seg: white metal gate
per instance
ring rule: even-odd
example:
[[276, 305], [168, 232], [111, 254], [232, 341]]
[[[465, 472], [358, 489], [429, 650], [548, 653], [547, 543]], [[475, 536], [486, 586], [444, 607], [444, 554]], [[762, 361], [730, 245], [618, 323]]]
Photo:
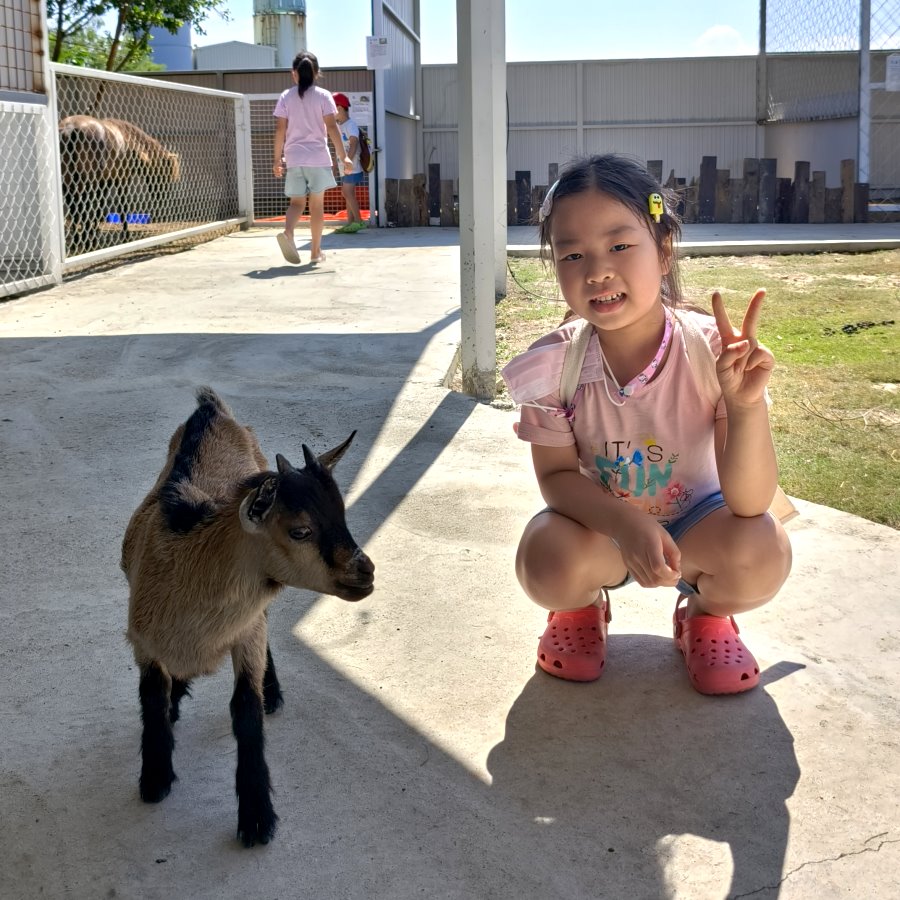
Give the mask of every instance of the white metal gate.
[[48, 107], [42, 104], [0, 102], [0, 298], [57, 283], [61, 277], [60, 225], [55, 144]]
[[65, 269], [232, 225], [244, 224], [252, 214], [249, 105], [243, 95], [69, 66], [53, 65], [51, 95], [57, 123], [65, 242]]

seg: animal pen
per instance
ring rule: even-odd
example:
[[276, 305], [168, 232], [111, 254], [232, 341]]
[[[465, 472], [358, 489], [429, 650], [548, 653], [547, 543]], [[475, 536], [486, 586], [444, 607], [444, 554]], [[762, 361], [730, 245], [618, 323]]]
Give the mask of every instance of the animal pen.
[[246, 224], [252, 218], [252, 180], [248, 106], [244, 95], [62, 65], [50, 65], [46, 105], [0, 102], [0, 184], [4, 184], [0, 236], [4, 250], [0, 262], [0, 297], [60, 282], [63, 273], [127, 253], [177, 241], [191, 240]]

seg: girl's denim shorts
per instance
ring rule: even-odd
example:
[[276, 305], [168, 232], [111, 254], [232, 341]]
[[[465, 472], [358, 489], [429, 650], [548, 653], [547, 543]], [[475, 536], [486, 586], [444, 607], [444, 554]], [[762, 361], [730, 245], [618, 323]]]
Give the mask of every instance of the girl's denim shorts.
[[308, 194], [321, 194], [327, 189], [337, 186], [331, 167], [300, 166], [287, 169], [284, 186], [284, 193], [286, 197], [306, 196]]

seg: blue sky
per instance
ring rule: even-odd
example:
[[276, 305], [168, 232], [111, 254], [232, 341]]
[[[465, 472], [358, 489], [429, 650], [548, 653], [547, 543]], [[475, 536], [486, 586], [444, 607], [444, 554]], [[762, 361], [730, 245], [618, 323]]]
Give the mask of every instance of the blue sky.
[[[506, 0], [506, 57], [510, 62], [575, 59], [613, 59], [754, 54], [758, 49], [759, 0], [690, 0], [676, 5], [669, 0], [551, 0]], [[371, 0], [307, 0], [307, 47], [317, 55], [323, 68], [365, 65], [365, 38], [370, 32]], [[456, 62], [455, 0], [421, 0], [422, 61], [426, 64]], [[204, 24], [207, 36], [193, 35], [193, 45], [213, 44], [231, 40], [253, 42], [252, 0], [229, 0], [227, 5], [233, 21], [224, 23], [215, 14]]]

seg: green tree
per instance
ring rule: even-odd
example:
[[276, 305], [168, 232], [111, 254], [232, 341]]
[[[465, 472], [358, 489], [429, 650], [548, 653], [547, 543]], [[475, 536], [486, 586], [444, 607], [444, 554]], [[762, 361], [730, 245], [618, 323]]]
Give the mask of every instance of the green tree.
[[[48, 0], [48, 20], [50, 32], [51, 59], [56, 62], [73, 61], [79, 58], [90, 59], [85, 65], [92, 65], [112, 71], [134, 70], [145, 67], [149, 58], [150, 32], [153, 27], [163, 27], [174, 35], [187, 21], [198, 34], [204, 34], [202, 24], [214, 13], [227, 20], [229, 16], [224, 7], [227, 0]], [[105, 21], [114, 21], [112, 32], [99, 32]], [[104, 46], [106, 50], [106, 60], [98, 59], [98, 52]]]
[[[59, 54], [54, 56], [55, 61], [66, 64], [105, 70], [109, 56], [112, 39], [109, 34], [101, 34], [93, 28], [87, 27], [72, 34], [64, 43]], [[135, 52], [127, 63], [118, 67], [118, 71], [149, 72], [163, 70], [165, 66], [153, 62], [149, 49], [143, 52]]]

